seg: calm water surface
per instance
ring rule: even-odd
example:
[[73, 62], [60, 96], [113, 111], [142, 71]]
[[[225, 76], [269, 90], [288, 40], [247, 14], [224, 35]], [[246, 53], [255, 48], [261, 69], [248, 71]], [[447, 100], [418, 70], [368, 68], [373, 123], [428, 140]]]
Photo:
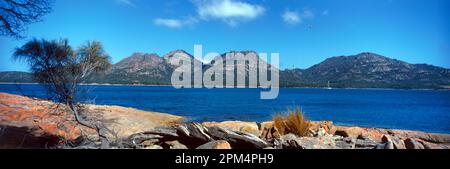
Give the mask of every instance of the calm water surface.
[[[275, 114], [293, 106], [301, 107], [310, 120], [331, 120], [340, 125], [356, 125], [366, 127], [395, 128], [402, 129], [419, 130], [429, 132], [450, 133], [450, 90], [393, 90], [359, 89], [335, 89], [331, 90], [319, 89], [281, 88], [278, 99], [272, 100], [259, 100], [260, 89], [175, 89], [171, 87], [133, 86], [82, 86], [84, 92], [88, 88], [90, 93], [85, 94], [84, 101], [101, 105], [117, 105], [136, 108], [142, 110], [162, 112], [185, 116], [195, 121], [221, 121], [228, 120], [261, 121], [269, 120]], [[45, 98], [45, 93], [39, 85], [8, 85], [2, 84], [0, 88], [0, 92], [4, 92]]]

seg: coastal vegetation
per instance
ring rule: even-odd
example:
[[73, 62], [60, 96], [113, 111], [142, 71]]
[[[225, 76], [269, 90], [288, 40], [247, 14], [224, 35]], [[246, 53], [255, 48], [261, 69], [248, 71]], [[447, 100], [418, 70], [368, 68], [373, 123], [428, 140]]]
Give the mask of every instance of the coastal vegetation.
[[27, 62], [35, 80], [44, 86], [50, 99], [66, 106], [73, 114], [77, 122], [85, 126], [96, 130], [102, 142], [102, 148], [109, 148], [109, 143], [106, 136], [107, 133], [112, 133], [101, 122], [95, 119], [86, 119], [83, 114], [86, 110], [83, 105], [79, 104], [78, 85], [87, 77], [94, 73], [99, 73], [108, 70], [111, 66], [109, 57], [104, 50], [100, 42], [93, 41], [87, 43], [76, 50], [71, 47], [67, 39], [49, 41], [44, 39], [41, 40], [33, 39], [21, 47], [17, 48], [13, 56], [17, 60], [22, 60]]
[[294, 109], [288, 109], [287, 114], [286, 116], [281, 115], [277, 115], [273, 117], [273, 119], [274, 125], [278, 132], [283, 135], [291, 133], [296, 135], [299, 136], [305, 136], [309, 133], [308, 129], [310, 128], [310, 122], [306, 120], [306, 118], [304, 114], [300, 108], [296, 108]]

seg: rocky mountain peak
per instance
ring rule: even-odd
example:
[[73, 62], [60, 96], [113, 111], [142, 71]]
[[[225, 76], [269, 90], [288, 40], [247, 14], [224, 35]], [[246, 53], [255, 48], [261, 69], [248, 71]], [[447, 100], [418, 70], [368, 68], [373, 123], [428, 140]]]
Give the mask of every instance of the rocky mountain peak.
[[182, 56], [180, 57], [184, 57], [193, 58], [193, 56], [184, 50], [178, 49], [173, 51], [172, 51], [165, 55], [164, 56], [163, 58], [165, 59], [169, 59], [174, 56], [177, 55]]
[[[365, 52], [354, 55], [331, 57], [320, 63], [306, 69], [295, 69], [280, 71], [280, 85], [290, 87], [323, 87], [330, 83], [331, 88], [347, 87], [362, 88], [436, 88], [450, 88], [450, 69], [424, 64], [410, 64], [403, 61], [382, 56], [374, 53]], [[103, 75], [94, 76], [86, 82], [101, 83], [140, 84], [170, 84], [170, 78], [176, 66], [167, 62], [166, 58], [170, 58], [177, 54], [187, 57], [192, 58], [192, 55], [183, 50], [175, 50], [161, 57], [156, 54], [135, 53], [114, 65], [111, 71]], [[0, 72], [0, 81], [7, 82], [32, 82], [32, 74], [24, 72]], [[217, 56], [222, 57], [229, 53], [242, 53], [240, 54], [257, 53], [253, 51], [232, 51]], [[204, 70], [216, 63], [201, 63]], [[225, 69], [234, 69], [234, 65], [227, 65]], [[243, 59], [248, 60], [249, 58], [238, 57], [237, 59]], [[260, 58], [249, 56], [255, 59]], [[249, 69], [250, 65], [245, 67]]]
[[397, 60], [390, 58], [377, 54], [368, 52], [364, 52], [356, 55], [350, 56], [351, 57], [355, 58], [357, 60], [365, 62], [396, 62]]
[[231, 51], [221, 54], [220, 57], [224, 57], [228, 55], [228, 54], [237, 55], [243, 55], [245, 57], [250, 57], [259, 56], [257, 52], [248, 50], [246, 51]]
[[236, 54], [240, 53], [245, 55], [248, 54], [253, 54], [257, 55], [257, 52], [250, 50], [246, 50], [242, 51], [232, 51], [225, 53], [227, 54], [228, 53], [232, 53]]
[[152, 53], [149, 54], [145, 53], [135, 53], [130, 56], [122, 60], [113, 66], [114, 69], [129, 69], [129, 71], [135, 71], [140, 70], [145, 68], [157, 66], [163, 61], [161, 57], [156, 54]]

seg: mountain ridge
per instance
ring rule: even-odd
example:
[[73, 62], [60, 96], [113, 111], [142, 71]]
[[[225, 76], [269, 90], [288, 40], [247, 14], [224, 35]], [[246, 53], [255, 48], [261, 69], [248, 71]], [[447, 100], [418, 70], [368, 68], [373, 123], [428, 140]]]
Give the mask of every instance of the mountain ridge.
[[[427, 64], [412, 64], [399, 60], [383, 56], [375, 53], [368, 52], [364, 52], [355, 55], [330, 57], [319, 63], [305, 69], [301, 69], [297, 68], [280, 70], [280, 86], [285, 87], [325, 87], [329, 82], [331, 87], [338, 88], [391, 88], [414, 89], [432, 89], [449, 88], [450, 84], [450, 69], [440, 67]], [[193, 56], [184, 50], [175, 50], [163, 56], [153, 53], [148, 53], [136, 52], [113, 65], [113, 68], [104, 74], [95, 75], [87, 79], [86, 83], [127, 84], [170, 85], [170, 79], [172, 73], [177, 67], [167, 60], [176, 54], [186, 57], [193, 58]], [[0, 82], [14, 82], [27, 83], [32, 82], [30, 73], [13, 71], [7, 72], [0, 72]], [[242, 54], [255, 53], [256, 59], [261, 60], [255, 51], [248, 50], [246, 51], [232, 51], [224, 53], [218, 56], [224, 57], [227, 53]], [[213, 64], [211, 63], [204, 63], [194, 58], [196, 62], [200, 62], [205, 70]]]

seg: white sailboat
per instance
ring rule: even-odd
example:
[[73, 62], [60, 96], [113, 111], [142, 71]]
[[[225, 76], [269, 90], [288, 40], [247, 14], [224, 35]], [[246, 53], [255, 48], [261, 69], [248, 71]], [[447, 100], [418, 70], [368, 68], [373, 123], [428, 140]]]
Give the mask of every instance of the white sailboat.
[[330, 81], [328, 81], [328, 84], [326, 88], [327, 89], [329, 90], [333, 88], [330, 87]]

